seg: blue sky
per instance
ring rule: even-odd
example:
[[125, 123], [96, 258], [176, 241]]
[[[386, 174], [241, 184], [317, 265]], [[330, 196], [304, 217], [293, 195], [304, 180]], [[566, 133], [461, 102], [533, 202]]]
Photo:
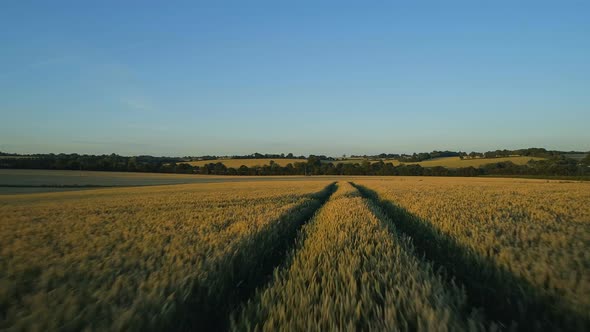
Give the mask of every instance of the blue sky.
[[99, 1], [13, 1], [0, 2], [0, 151], [27, 153], [58, 152], [182, 155], [267, 153], [324, 154], [332, 155], [443, 150], [482, 151], [500, 148], [545, 147], [555, 149], [590, 151], [590, 1], [386, 1], [380, 2], [270, 1], [201, 2]]

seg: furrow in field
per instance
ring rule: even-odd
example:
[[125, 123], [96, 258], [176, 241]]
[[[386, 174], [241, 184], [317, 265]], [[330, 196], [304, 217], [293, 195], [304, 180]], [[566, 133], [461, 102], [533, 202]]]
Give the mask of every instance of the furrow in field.
[[292, 252], [288, 266], [275, 270], [273, 282], [266, 288], [261, 290], [241, 309], [232, 316], [232, 330], [294, 331], [356, 330], [414, 330], [432, 331], [483, 330], [488, 326], [465, 306], [465, 297], [460, 289], [447, 285], [438, 277], [429, 264], [423, 262], [413, 255], [413, 250], [408, 240], [391, 233], [391, 221], [371, 202], [361, 197], [359, 191], [347, 183], [340, 183], [337, 191], [304, 228], [296, 249]]
[[0, 204], [0, 330], [41, 330], [45, 331], [110, 330], [144, 331], [149, 330], [187, 330], [224, 327], [228, 320], [227, 313], [272, 273], [273, 267], [281, 262], [302, 223], [309, 219], [333, 191], [334, 185], [326, 186], [326, 182], [294, 182], [262, 182], [173, 186], [142, 188], [110, 189], [83, 192], [24, 195], [1, 198]]
[[[504, 243], [513, 234], [520, 234], [519, 228], [529, 232], [528, 236], [532, 238], [539, 227], [521, 216], [516, 221], [514, 215], [507, 215], [497, 223], [489, 224], [464, 219], [468, 215], [475, 215], [484, 211], [448, 211], [431, 214], [437, 221], [431, 221], [411, 212], [389, 199], [395, 195], [383, 197], [383, 193], [393, 190], [392, 184], [371, 183], [381, 190], [378, 193], [362, 185], [353, 184], [363, 196], [379, 206], [395, 223], [397, 229], [411, 238], [418, 255], [422, 255], [437, 268], [441, 268], [448, 281], [455, 281], [466, 289], [469, 305], [481, 309], [486, 317], [511, 330], [536, 331], [550, 330], [581, 331], [587, 327], [588, 317], [570, 308], [564, 300], [565, 296], [560, 297], [555, 294], [566, 294], [567, 289], [543, 288], [534, 284], [525, 276], [530, 272], [525, 269], [499, 263], [495, 255], [500, 252], [507, 254], [517, 246], [517, 237], [510, 243]], [[395, 197], [411, 202], [415, 205], [430, 207], [431, 202], [415, 201], [419, 196], [424, 199], [432, 193], [434, 201], [446, 200], [448, 206], [461, 207], [462, 203], [452, 199], [450, 191], [431, 193], [425, 187], [418, 192], [414, 185], [405, 191], [398, 189], [401, 193]], [[540, 254], [544, 248], [532, 247], [518, 255], [521, 261], [529, 258], [548, 259]], [[583, 283], [572, 284], [584, 292]], [[537, 262], [529, 260], [528, 266], [531, 270]], [[498, 211], [504, 208], [496, 202], [493, 206]], [[572, 276], [576, 276], [576, 269], [584, 269], [579, 266], [574, 268]], [[503, 228], [511, 233], [502, 235]], [[461, 236], [467, 231], [472, 236]], [[566, 259], [577, 260], [577, 256]], [[449, 213], [456, 217], [449, 219]], [[405, 185], [399, 182], [398, 187]], [[489, 239], [493, 240], [489, 247]], [[488, 211], [484, 213], [496, 213]]]
[[204, 283], [204, 288], [196, 291], [190, 300], [179, 314], [179, 319], [188, 319], [188, 329], [193, 330], [204, 330], [219, 331], [228, 329], [230, 313], [250, 298], [256, 289], [265, 285], [272, 276], [273, 270], [284, 262], [289, 251], [295, 243], [296, 236], [299, 230], [329, 198], [335, 191], [337, 185], [333, 183], [315, 195], [312, 200], [294, 207], [283, 214], [276, 220], [268, 223], [266, 227], [241, 243], [240, 248], [234, 252], [222, 267], [216, 273], [209, 276], [210, 280]]

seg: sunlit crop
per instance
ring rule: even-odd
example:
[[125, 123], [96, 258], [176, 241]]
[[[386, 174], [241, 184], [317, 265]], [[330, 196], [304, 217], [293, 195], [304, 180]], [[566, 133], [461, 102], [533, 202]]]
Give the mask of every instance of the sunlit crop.
[[85, 329], [140, 330], [145, 328], [158, 329], [169, 327], [183, 328], [181, 324], [201, 324], [204, 314], [229, 299], [240, 283], [256, 275], [256, 267], [283, 235], [285, 229], [296, 229], [300, 218], [319, 206], [317, 195], [328, 183], [321, 182], [262, 182], [172, 186], [15, 196], [3, 196], [0, 201], [0, 329], [11, 327], [16, 330], [78, 330]]
[[93, 190], [72, 192], [0, 196], [0, 330], [28, 331], [131, 330], [200, 330], [321, 331], [344, 330], [441, 331], [485, 330], [528, 331], [587, 331], [590, 316], [590, 183], [482, 178], [360, 177], [338, 179], [337, 192], [329, 177], [280, 178], [250, 181]]
[[377, 192], [380, 198], [390, 203], [390, 212], [401, 229], [413, 237], [414, 241], [435, 263], [439, 263], [468, 286], [468, 294], [478, 304], [488, 308], [488, 315], [530, 326], [560, 328], [565, 326], [572, 330], [584, 329], [590, 317], [590, 183], [498, 179], [422, 178], [414, 177], [385, 180], [364, 180], [356, 182]]
[[338, 190], [308, 225], [304, 229], [304, 234], [287, 267], [276, 271], [272, 284], [257, 295], [243, 310], [234, 316], [233, 329], [238, 330], [291, 331], [374, 330], [378, 331], [401, 330], [442, 331], [484, 328], [484, 324], [465, 307], [465, 298], [458, 288], [450, 284], [445, 285], [428, 264], [413, 255], [413, 249], [407, 238], [396, 235], [392, 222], [372, 203], [360, 197], [359, 192], [349, 184], [340, 182]]

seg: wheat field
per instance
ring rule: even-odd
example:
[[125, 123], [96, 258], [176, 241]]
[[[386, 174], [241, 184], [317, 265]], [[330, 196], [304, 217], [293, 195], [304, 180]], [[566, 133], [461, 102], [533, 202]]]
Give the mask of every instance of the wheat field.
[[179, 324], [180, 315], [191, 317], [203, 315], [204, 302], [213, 309], [233, 292], [237, 283], [256, 276], [256, 266], [281, 238], [318, 204], [318, 198], [327, 182], [281, 182], [187, 185], [12, 196], [0, 199], [1, 242], [0, 278], [2, 318], [1, 329], [28, 330], [128, 330], [159, 329]]
[[545, 158], [524, 156], [512, 156], [510, 157], [486, 158], [460, 159], [460, 157], [445, 157], [413, 163], [407, 162], [404, 164], [417, 164], [423, 167], [433, 167], [440, 166], [450, 168], [473, 167], [477, 168], [492, 163], [507, 162], [511, 162], [518, 165], [524, 165], [532, 160], [537, 161]]
[[0, 329], [12, 331], [76, 331], [215, 330], [306, 331], [310, 330], [491, 331], [587, 331], [590, 309], [590, 183], [508, 179], [412, 177], [343, 177], [288, 180], [258, 179], [243, 182], [203, 183], [0, 196]]
[[545, 326], [552, 320], [556, 329], [565, 325], [575, 330], [586, 328], [590, 315], [590, 183], [586, 183], [503, 179], [400, 178], [386, 181], [363, 180], [358, 183], [383, 200], [384, 206], [397, 221], [397, 225], [413, 238], [422, 251], [472, 288], [472, 296], [477, 304], [489, 307], [489, 313], [501, 318], [509, 317], [525, 324]]
[[236, 331], [250, 330], [273, 331], [294, 330], [298, 331], [375, 330], [379, 331], [398, 330], [443, 331], [474, 330], [485, 329], [485, 325], [465, 307], [465, 297], [456, 286], [446, 287], [440, 277], [436, 275], [431, 266], [413, 255], [413, 250], [409, 238], [394, 235], [392, 222], [379, 208], [360, 196], [359, 191], [347, 183], [341, 183], [337, 191], [309, 224], [305, 226], [299, 248], [293, 252], [288, 268], [276, 272], [271, 286], [258, 294], [234, 319], [232, 328]]

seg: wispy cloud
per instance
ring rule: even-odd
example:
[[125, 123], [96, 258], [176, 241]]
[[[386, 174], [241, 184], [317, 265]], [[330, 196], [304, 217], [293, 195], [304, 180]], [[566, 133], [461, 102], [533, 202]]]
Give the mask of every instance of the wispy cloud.
[[131, 129], [135, 129], [145, 131], [154, 132], [158, 132], [162, 133], [165, 132], [170, 131], [170, 127], [161, 125], [157, 125], [144, 123], [129, 123], [125, 125], [126, 128]]
[[121, 103], [128, 108], [141, 111], [147, 111], [151, 112], [156, 110], [155, 109], [152, 104], [143, 98], [137, 98], [125, 97], [121, 99]]
[[[72, 52], [74, 50], [65, 50], [70, 53], [48, 55], [42, 56], [27, 63], [23, 63], [9, 73], [0, 73], [0, 77], [6, 77], [17, 74], [22, 71], [33, 70], [51, 66], [75, 65], [94, 66], [98, 66], [106, 62], [102, 61], [89, 61], [88, 57], [83, 55], [85, 54], [80, 50]], [[137, 41], [113, 47], [99, 47], [94, 49], [99, 51], [98, 54], [108, 55], [110, 57], [115, 57], [119, 54], [134, 50], [142, 47], [148, 45], [149, 41]], [[96, 53], [90, 57], [96, 57]], [[110, 64], [112, 62], [108, 61], [105, 63]]]

